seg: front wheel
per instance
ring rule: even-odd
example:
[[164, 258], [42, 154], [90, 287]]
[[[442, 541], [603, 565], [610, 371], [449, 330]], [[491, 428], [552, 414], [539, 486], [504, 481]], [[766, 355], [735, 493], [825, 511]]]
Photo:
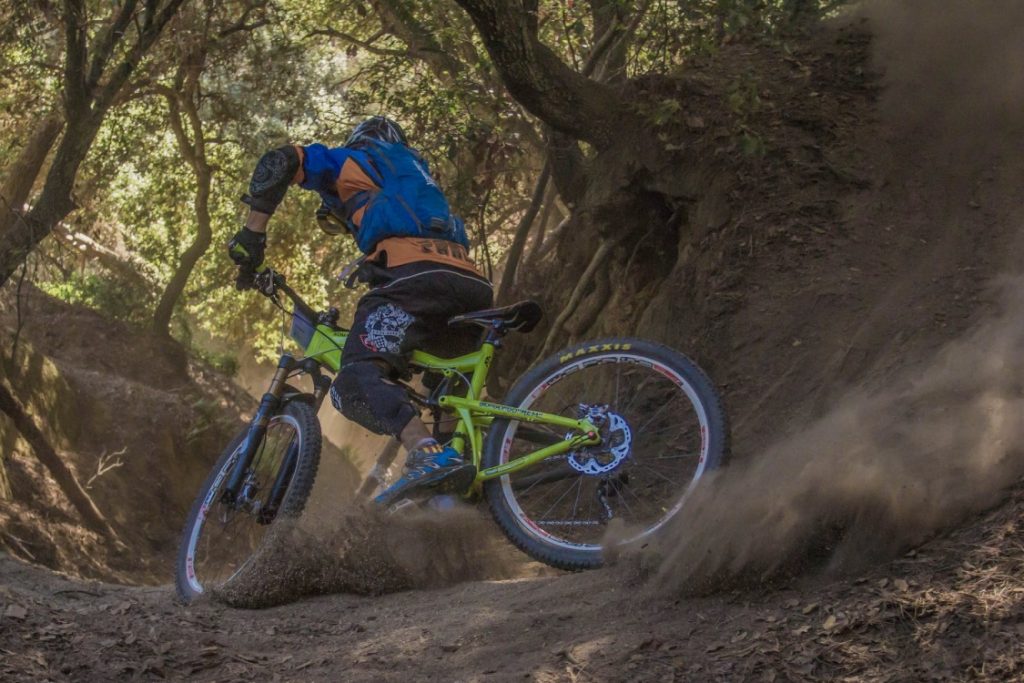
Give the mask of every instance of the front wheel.
[[187, 604], [213, 589], [224, 589], [261, 550], [271, 525], [300, 516], [313, 486], [319, 463], [322, 441], [320, 426], [313, 406], [300, 400], [292, 400], [270, 418], [264, 437], [258, 445], [237, 501], [225, 502], [223, 494], [233, 467], [241, 453], [248, 426], [238, 434], [218, 459], [195, 501], [183, 530], [175, 570], [177, 593]]
[[[603, 542], [612, 524], [619, 525], [615, 543], [634, 544], [648, 538], [680, 512], [687, 496], [704, 474], [722, 466], [729, 452], [729, 434], [726, 416], [717, 392], [705, 373], [690, 359], [669, 347], [642, 340], [617, 338], [589, 342], [554, 354], [527, 372], [514, 385], [503, 403], [509, 406], [591, 420], [601, 431], [602, 444], [547, 459], [536, 465], [486, 482], [484, 488], [493, 516], [513, 543], [533, 558], [558, 568], [573, 570], [596, 568], [604, 562]], [[502, 465], [567, 437], [553, 426], [500, 419], [493, 422], [484, 444], [483, 468]]]

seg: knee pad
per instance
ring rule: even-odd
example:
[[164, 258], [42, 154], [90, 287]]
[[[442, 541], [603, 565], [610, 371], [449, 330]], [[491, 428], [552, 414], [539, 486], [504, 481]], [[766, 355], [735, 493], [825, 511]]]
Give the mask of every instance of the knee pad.
[[397, 436], [417, 412], [408, 399], [406, 389], [386, 379], [387, 370], [373, 361], [358, 361], [342, 367], [331, 386], [330, 395], [333, 406], [346, 417], [374, 433]]

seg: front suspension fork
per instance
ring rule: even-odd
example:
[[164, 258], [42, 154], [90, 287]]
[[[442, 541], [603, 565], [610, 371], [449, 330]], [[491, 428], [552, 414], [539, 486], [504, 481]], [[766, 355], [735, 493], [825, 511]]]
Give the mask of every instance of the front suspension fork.
[[299, 443], [296, 439], [290, 444], [285, 457], [280, 466], [267, 498], [267, 504], [259, 510], [259, 521], [264, 524], [271, 524], [276, 517], [294, 472], [298, 457]]
[[263, 395], [258, 409], [251, 422], [247, 433], [240, 448], [239, 455], [232, 469], [221, 498], [224, 503], [231, 505], [235, 504], [257, 451], [264, 438], [270, 419], [279, 409], [287, 376], [295, 366], [296, 360], [289, 354], [282, 354], [278, 366], [267, 392]]

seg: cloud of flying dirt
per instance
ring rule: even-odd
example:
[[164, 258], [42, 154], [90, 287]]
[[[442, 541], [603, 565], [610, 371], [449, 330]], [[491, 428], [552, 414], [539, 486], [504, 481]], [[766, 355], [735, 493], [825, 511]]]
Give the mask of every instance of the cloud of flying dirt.
[[732, 467], [694, 495], [660, 546], [650, 549], [642, 561], [655, 572], [657, 586], [698, 593], [735, 580], [758, 580], [803, 569], [809, 564], [850, 571], [889, 558], [943, 528], [998, 502], [1005, 489], [1024, 473], [1024, 277], [1006, 281], [1003, 313], [941, 351], [926, 368], [896, 379], [886, 391], [851, 394], [826, 416], [801, 432]]
[[[1003, 279], [1001, 311], [904, 377], [894, 377], [884, 391], [852, 391], [823, 418], [760, 453], [752, 453], [695, 494], [659, 547], [649, 548], [640, 559], [655, 576], [655, 585], [699, 593], [733, 581], [756, 580], [802, 570], [811, 566], [850, 571], [886, 559], [998, 501], [1024, 470], [1024, 277]], [[874, 59], [884, 85], [878, 107], [896, 158], [905, 159], [916, 183], [939, 198], [998, 167], [1018, 178], [1022, 166], [1018, 155], [1024, 141], [1024, 4], [1020, 0], [868, 0], [861, 6], [875, 34]], [[1005, 210], [992, 220], [1017, 222], [1021, 214], [1011, 195], [998, 199]], [[947, 230], [962, 229], [951, 216]]]
[[418, 511], [391, 515], [356, 508], [336, 509], [329, 519], [303, 519], [298, 526], [280, 528], [264, 549], [226, 589], [215, 592], [215, 599], [237, 607], [260, 608], [290, 602], [305, 596], [336, 593], [377, 594], [420, 588], [430, 588], [471, 580], [511, 578], [522, 564], [481, 510], [468, 506], [444, 511]]
[[981, 161], [1005, 149], [1008, 142], [1019, 140], [1024, 128], [1024, 3], [1016, 0], [866, 0], [861, 7], [875, 35], [875, 62], [883, 74], [884, 89], [879, 107], [884, 117], [897, 124], [899, 134], [909, 145], [945, 150], [963, 161]]

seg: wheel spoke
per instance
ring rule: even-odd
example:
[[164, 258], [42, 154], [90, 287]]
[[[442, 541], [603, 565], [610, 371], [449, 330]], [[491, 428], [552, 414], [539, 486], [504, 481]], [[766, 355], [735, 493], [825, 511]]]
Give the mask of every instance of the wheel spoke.
[[[563, 499], [572, 490], [573, 486], [571, 484], [562, 494], [558, 499], [556, 499], [546, 511], [540, 515], [540, 518], [543, 519], [547, 517], [549, 512]], [[577, 478], [577, 483], [580, 484], [582, 483], [582, 478]]]
[[668, 402], [663, 403], [654, 414], [635, 431], [639, 433], [644, 433], [646, 427], [653, 421], [669, 406], [672, 401], [676, 400], [676, 395]]
[[674, 486], [678, 486], [677, 482], [676, 482], [652, 468], [648, 466], [644, 465], [639, 465], [644, 469], [653, 473], [670, 484]]
[[576, 511], [579, 503], [580, 495], [582, 491], [582, 485], [583, 481], [581, 477], [578, 480], [577, 492], [576, 497], [574, 501], [572, 514], [574, 519], [576, 519]]

